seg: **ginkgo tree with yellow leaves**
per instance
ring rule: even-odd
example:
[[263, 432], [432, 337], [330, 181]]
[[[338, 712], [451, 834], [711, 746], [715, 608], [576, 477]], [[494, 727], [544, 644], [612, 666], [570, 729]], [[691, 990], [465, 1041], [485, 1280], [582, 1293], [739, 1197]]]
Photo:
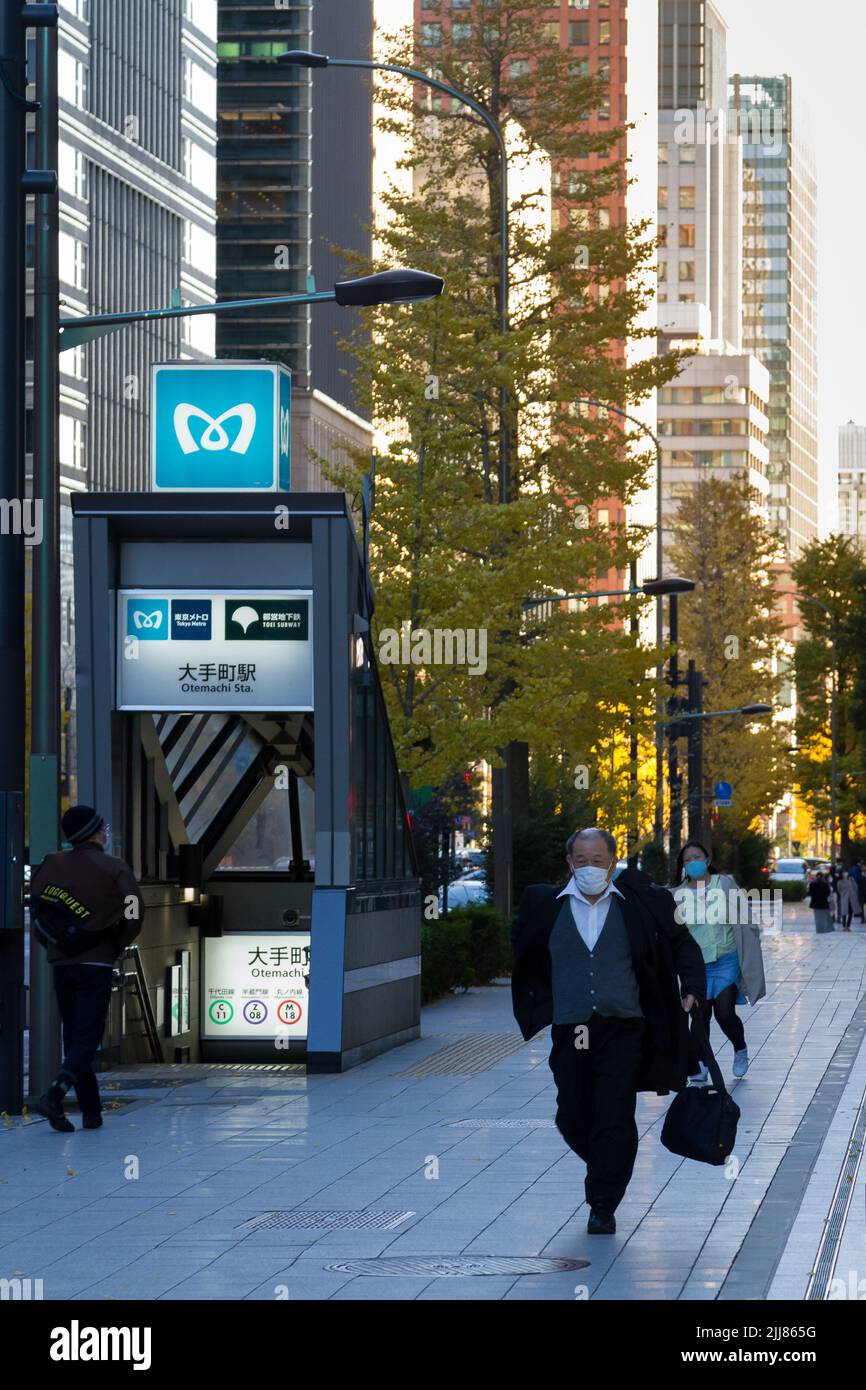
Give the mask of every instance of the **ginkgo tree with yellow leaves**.
[[[520, 139], [510, 142], [514, 194], [509, 208], [511, 284], [509, 333], [499, 327], [499, 154], [489, 130], [465, 108], [444, 98], [431, 107], [426, 93], [397, 78], [383, 86], [384, 127], [402, 134], [413, 188], [386, 191], [376, 266], [353, 259], [354, 273], [398, 263], [444, 275], [446, 292], [432, 303], [376, 308], [349, 345], [357, 361], [356, 390], [360, 405], [391, 442], [378, 456], [370, 557], [377, 596], [375, 645], [383, 632], [486, 632], [485, 671], [456, 663], [390, 660], [384, 645], [377, 648], [400, 763], [411, 785], [437, 784], [515, 742], [527, 744], [536, 770], [588, 767], [592, 798], [608, 817], [626, 824], [632, 794], [614, 745], [626, 746], [632, 728], [653, 744], [655, 654], [639, 648], [629, 629], [630, 607], [575, 604], [526, 611], [529, 596], [581, 593], [612, 568], [624, 573], [648, 539], [638, 528], [586, 525], [587, 508], [614, 495], [627, 505], [645, 488], [652, 459], [601, 413], [588, 418], [575, 404], [583, 397], [623, 404], [638, 402], [676, 373], [675, 356], [627, 357], [623, 345], [655, 333], [640, 320], [653, 295], [655, 232], [647, 225], [610, 224], [602, 212], [627, 177], [621, 130], [592, 132], [580, 115], [602, 103], [606, 82], [581, 75], [571, 55], [545, 39], [543, 0], [496, 0], [473, 9], [472, 36], [457, 42], [444, 25], [441, 45], [417, 51], [411, 36], [396, 40], [387, 61], [419, 65], [483, 103], [502, 128], [519, 127]], [[540, 153], [554, 170], [553, 216], [543, 217], [545, 190], [516, 175], [521, 159], [537, 162]], [[510, 479], [506, 506], [498, 501], [502, 430], [507, 429]], [[367, 459], [331, 475], [356, 497]], [[556, 179], [581, 160], [580, 174]]]
[[[775, 566], [783, 557], [780, 543], [761, 517], [758, 498], [744, 474], [727, 481], [711, 475], [698, 481], [688, 498], [683, 499], [673, 520], [672, 570], [697, 582], [695, 590], [679, 606], [679, 639], [680, 667], [691, 657], [707, 681], [703, 702], [705, 710], [727, 710], [762, 702], [778, 708], [786, 677], [783, 624], [776, 611]], [[706, 721], [703, 742], [704, 784], [701, 791], [706, 808], [715, 783], [727, 780], [734, 788], [733, 806], [720, 814], [727, 830], [742, 834], [760, 817], [769, 816], [791, 783], [791, 725], [777, 718], [748, 722], [739, 716]]]

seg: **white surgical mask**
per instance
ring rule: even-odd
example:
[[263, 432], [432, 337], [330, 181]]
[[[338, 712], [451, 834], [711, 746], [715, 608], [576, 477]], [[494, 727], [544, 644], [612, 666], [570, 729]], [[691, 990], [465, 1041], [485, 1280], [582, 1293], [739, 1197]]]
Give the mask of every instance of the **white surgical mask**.
[[591, 895], [601, 894], [607, 885], [609, 870], [598, 866], [581, 866], [573, 871], [573, 875], [578, 888], [581, 892]]

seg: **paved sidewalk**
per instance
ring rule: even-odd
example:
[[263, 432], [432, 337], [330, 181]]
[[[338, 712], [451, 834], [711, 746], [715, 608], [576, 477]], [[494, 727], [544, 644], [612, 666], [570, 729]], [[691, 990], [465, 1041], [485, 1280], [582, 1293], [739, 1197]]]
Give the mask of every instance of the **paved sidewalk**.
[[[860, 1165], [853, 1201], [833, 1206], [838, 1184], [851, 1175], [851, 1139], [866, 1084], [866, 932], [815, 937], [807, 913], [786, 911], [785, 932], [764, 938], [769, 994], [754, 1010], [743, 1009], [752, 1062], [747, 1078], [731, 1084], [741, 1111], [736, 1173], [677, 1160], [657, 1140], [669, 1099], [643, 1096], [639, 1104], [640, 1153], [614, 1238], [587, 1237], [582, 1165], [554, 1130], [548, 1034], [523, 1045], [512, 1021], [509, 990], [502, 986], [455, 996], [424, 1009], [423, 1038], [340, 1076], [199, 1068], [127, 1071], [110, 1096], [131, 1102], [107, 1113], [103, 1130], [60, 1136], [40, 1120], [0, 1129], [0, 1278], [42, 1278], [44, 1299], [687, 1299], [804, 1297], [820, 1253], [828, 1216], [834, 1216], [834, 1269], [846, 1279], [863, 1261], [864, 1166]], [[332, 1265], [379, 1258], [545, 1257], [589, 1264], [556, 1272], [437, 1278], [435, 1268], [381, 1278]], [[731, 1048], [717, 1047], [724, 1073], [730, 1075]], [[290, 1214], [262, 1226], [261, 1218], [272, 1211]]]

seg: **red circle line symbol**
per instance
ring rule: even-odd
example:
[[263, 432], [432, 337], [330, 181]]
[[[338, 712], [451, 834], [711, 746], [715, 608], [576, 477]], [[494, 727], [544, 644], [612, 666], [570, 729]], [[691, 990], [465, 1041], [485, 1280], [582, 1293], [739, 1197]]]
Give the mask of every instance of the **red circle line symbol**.
[[[277, 1015], [280, 1021], [287, 1025], [294, 1025], [300, 1022], [303, 1015], [302, 1005], [296, 1000], [292, 999], [286, 999], [281, 1002], [277, 1009]], [[284, 1017], [284, 1011], [285, 1009], [296, 1010], [296, 1016], [290, 1017]]]

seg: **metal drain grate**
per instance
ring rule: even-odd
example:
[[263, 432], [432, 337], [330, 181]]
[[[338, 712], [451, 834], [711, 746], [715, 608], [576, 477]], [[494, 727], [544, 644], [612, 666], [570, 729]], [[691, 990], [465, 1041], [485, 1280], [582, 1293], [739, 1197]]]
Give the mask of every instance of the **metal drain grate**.
[[379, 1210], [324, 1210], [297, 1208], [292, 1210], [264, 1212], [246, 1221], [236, 1228], [239, 1232], [252, 1233], [263, 1230], [280, 1229], [341, 1229], [354, 1230], [375, 1229], [394, 1230], [415, 1213], [411, 1211]]
[[555, 1128], [555, 1122], [550, 1119], [523, 1119], [517, 1118], [507, 1119], [466, 1119], [449, 1123], [448, 1127], [462, 1127], [476, 1129], [510, 1129], [515, 1128], [536, 1129]]
[[833, 1278], [847, 1218], [853, 1199], [866, 1138], [866, 1094], [864, 1094], [852, 1130], [847, 1151], [841, 1169], [829, 1215], [825, 1224], [821, 1243], [805, 1297], [808, 1302], [826, 1300]]
[[280, 1074], [296, 1074], [306, 1072], [304, 1063], [243, 1064], [215, 1063], [166, 1063], [155, 1066], [132, 1066], [118, 1070], [112, 1070], [99, 1074], [108, 1083], [120, 1083], [126, 1088], [132, 1089], [145, 1085], [175, 1085], [203, 1079], [212, 1073], [224, 1073], [243, 1074], [251, 1073]]
[[561, 1258], [535, 1257], [458, 1257], [388, 1257], [342, 1261], [325, 1266], [327, 1270], [358, 1275], [385, 1276], [455, 1277], [503, 1275], [508, 1276], [543, 1275], [571, 1272], [589, 1267], [590, 1261]]
[[473, 1075], [491, 1068], [498, 1062], [526, 1045], [520, 1035], [510, 1034], [467, 1035], [396, 1074], [402, 1076]]

